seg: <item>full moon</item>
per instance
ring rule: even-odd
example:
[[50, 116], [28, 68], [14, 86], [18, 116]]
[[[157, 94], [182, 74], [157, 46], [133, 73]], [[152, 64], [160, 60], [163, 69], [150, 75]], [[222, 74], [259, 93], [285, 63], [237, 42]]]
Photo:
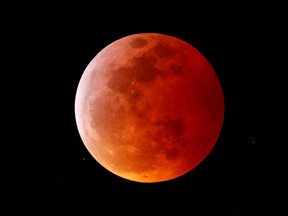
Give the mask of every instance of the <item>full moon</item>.
[[87, 65], [78, 84], [75, 99], [75, 114], [76, 124], [81, 138], [86, 148], [96, 161], [107, 170], [118, 176], [131, 181], [148, 183], [159, 182], [175, 179], [189, 172], [202, 162], [209, 154], [215, 145], [221, 132], [224, 116], [224, 98], [221, 84], [215, 71], [207, 59], [195, 48], [187, 42], [174, 36], [156, 33], [139, 33], [126, 36], [115, 41], [103, 48]]

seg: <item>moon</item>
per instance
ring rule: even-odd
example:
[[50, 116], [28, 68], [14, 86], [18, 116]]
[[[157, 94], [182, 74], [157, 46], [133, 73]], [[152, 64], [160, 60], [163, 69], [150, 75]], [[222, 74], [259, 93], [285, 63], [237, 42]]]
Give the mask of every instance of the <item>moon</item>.
[[79, 81], [75, 98], [75, 116], [77, 128], [84, 145], [95, 160], [107, 170], [120, 177], [131, 181], [148, 183], [168, 181], [179, 177], [189, 172], [205, 159], [214, 147], [221, 132], [224, 116], [224, 97], [220, 81], [214, 69], [207, 59], [195, 48], [187, 42], [174, 36], [158, 33], [137, 33], [120, 38], [104, 47], [87, 65]]

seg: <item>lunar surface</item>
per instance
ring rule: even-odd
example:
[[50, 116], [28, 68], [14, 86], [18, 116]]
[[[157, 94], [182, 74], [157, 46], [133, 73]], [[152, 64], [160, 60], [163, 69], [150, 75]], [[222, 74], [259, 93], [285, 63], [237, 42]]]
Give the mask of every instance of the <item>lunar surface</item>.
[[213, 68], [204, 56], [190, 44], [173, 36], [155, 33], [139, 33], [120, 38], [102, 49], [90, 62], [83, 73], [78, 85], [75, 101], [75, 114], [78, 131], [85, 146], [98, 163], [112, 173], [125, 179], [138, 182], [159, 182], [174, 179], [183, 175], [190, 171], [205, 159], [216, 143], [221, 131], [224, 115], [224, 99], [222, 89], [218, 78]]

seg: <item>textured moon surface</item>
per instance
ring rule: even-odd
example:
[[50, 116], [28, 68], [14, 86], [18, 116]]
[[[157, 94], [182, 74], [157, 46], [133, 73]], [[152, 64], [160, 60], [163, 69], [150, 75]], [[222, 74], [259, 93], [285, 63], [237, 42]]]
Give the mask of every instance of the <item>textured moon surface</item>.
[[87, 149], [97, 162], [109, 171], [122, 178], [138, 182], [159, 182], [174, 179], [183, 175], [190, 171], [205, 159], [216, 143], [221, 131], [224, 117], [224, 98], [220, 82], [212, 66], [202, 54], [190, 44], [176, 37], [157, 33], [139, 33], [120, 38], [103, 48], [89, 63], [82, 75], [77, 88], [75, 100], [75, 114], [77, 127], [82, 140]]

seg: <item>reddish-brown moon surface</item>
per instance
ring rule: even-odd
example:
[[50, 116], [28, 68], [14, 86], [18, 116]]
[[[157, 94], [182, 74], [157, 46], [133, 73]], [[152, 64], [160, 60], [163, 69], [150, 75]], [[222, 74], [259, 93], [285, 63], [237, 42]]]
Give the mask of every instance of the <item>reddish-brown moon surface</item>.
[[82, 75], [77, 88], [75, 100], [75, 114], [77, 127], [82, 140], [87, 149], [99, 164], [116, 175], [125, 179], [138, 182], [160, 182], [174, 179], [188, 173], [206, 158], [216, 143], [222, 128], [224, 116], [224, 98], [220, 82], [213, 68], [206, 58], [190, 44], [176, 37], [157, 33], [139, 33], [120, 38], [102, 49], [91, 61], [87, 66]]

